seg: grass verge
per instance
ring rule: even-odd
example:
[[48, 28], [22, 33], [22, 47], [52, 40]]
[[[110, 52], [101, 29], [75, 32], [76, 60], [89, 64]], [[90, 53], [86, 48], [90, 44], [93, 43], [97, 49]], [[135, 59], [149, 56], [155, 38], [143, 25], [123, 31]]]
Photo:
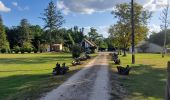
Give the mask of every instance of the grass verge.
[[[126, 88], [127, 94], [128, 92], [128, 97], [125, 99], [134, 100], [162, 100], [164, 99], [165, 87], [167, 74], [166, 71], [166, 66], [167, 62], [170, 58], [170, 55], [167, 55], [164, 59], [163, 57], [162, 59], [160, 54], [137, 54], [136, 57], [136, 64], [132, 65], [131, 62], [131, 55], [129, 55], [126, 57], [124, 57], [120, 56], [120, 57], [122, 64], [120, 65], [124, 66], [128, 65], [132, 66], [132, 69], [129, 76], [125, 76], [117, 75], [116, 77], [119, 83], [122, 87]], [[113, 72], [111, 73], [115, 73], [117, 72], [116, 67], [117, 66], [113, 64], [113, 61], [110, 61], [111, 68]], [[111, 76], [112, 80], [116, 78], [113, 75]]]
[[[65, 81], [76, 72], [80, 70], [81, 69], [83, 65], [74, 67], [70, 67], [70, 70], [68, 74], [59, 76], [53, 76], [51, 75], [52, 69], [58, 61], [60, 63], [66, 62], [66, 65], [70, 66], [72, 61], [71, 54], [61, 53], [47, 53], [45, 54], [23, 54], [25, 55], [19, 54], [0, 54], [0, 99], [3, 100], [33, 100], [37, 99], [43, 95], [45, 93], [57, 87]], [[91, 56], [96, 57], [96, 53]]]

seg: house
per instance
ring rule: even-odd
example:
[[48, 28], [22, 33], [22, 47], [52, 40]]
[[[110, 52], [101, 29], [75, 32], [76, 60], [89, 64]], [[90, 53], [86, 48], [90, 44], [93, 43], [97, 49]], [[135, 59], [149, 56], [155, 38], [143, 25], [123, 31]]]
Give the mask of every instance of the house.
[[81, 46], [84, 48], [85, 52], [92, 53], [93, 53], [97, 52], [98, 48], [98, 46], [93, 42], [86, 39], [85, 39], [81, 42]]
[[[148, 42], [149, 41], [141, 41], [140, 43], [135, 46], [135, 52], [138, 53], [161, 53], [163, 49], [162, 47], [156, 44]], [[129, 49], [131, 53], [132, 49], [132, 48]]]
[[[63, 51], [63, 45], [61, 44], [52, 44], [52, 51], [56, 52], [60, 52]], [[50, 46], [48, 46], [47, 51], [50, 52]]]

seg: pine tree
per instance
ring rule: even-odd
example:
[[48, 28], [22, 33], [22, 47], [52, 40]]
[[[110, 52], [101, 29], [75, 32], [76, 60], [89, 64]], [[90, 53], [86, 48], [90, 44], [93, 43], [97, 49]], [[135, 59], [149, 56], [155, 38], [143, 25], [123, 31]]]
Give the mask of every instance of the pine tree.
[[49, 1], [51, 2], [47, 5], [49, 6], [44, 10], [43, 16], [45, 16], [41, 19], [45, 22], [45, 27], [43, 28], [49, 30], [49, 37], [50, 45], [50, 49], [51, 51], [52, 40], [52, 36], [51, 36], [53, 31], [60, 28], [64, 22], [64, 20], [62, 14], [59, 10], [57, 11], [56, 12], [56, 7], [53, 1]]
[[0, 50], [4, 49], [8, 50], [6, 49], [9, 49], [9, 43], [7, 39], [6, 32], [5, 34], [5, 29], [3, 23], [1, 15], [0, 18]]

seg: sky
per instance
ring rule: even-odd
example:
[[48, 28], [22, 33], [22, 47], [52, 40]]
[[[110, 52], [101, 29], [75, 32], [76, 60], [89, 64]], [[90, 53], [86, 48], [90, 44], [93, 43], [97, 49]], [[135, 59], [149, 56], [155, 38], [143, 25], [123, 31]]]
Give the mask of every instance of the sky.
[[[57, 9], [62, 11], [64, 18], [66, 21], [63, 26], [63, 27], [70, 28], [76, 25], [76, 26], [83, 27], [85, 28], [85, 32], [86, 34], [89, 30], [91, 26], [97, 29], [99, 33], [106, 37], [108, 36], [108, 30], [110, 25], [114, 25], [116, 23], [116, 19], [114, 17], [111, 13], [112, 10], [115, 10], [115, 5], [117, 4], [130, 2], [130, 0], [53, 0], [57, 7]], [[29, 23], [36, 25], [44, 26], [44, 22], [39, 18], [42, 17], [43, 10], [45, 9], [50, 1], [51, 0], [0, 0], [0, 13], [6, 26], [10, 27], [14, 26], [19, 25], [21, 19], [25, 18], [28, 19]], [[143, 6], [143, 8], [152, 12], [152, 17], [149, 21], [148, 26], [150, 30], [149, 34], [153, 31], [158, 33], [161, 29], [160, 28], [161, 22], [159, 19], [161, 15], [162, 10], [170, 0], [135, 0], [133, 1], [137, 2]]]

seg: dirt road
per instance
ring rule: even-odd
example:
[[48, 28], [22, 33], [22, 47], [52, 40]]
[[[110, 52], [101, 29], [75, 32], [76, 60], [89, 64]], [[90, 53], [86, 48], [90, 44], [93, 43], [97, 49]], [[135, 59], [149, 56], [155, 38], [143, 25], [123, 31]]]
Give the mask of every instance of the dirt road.
[[107, 57], [106, 57], [108, 53], [100, 53], [97, 57], [86, 65], [84, 69], [81, 70], [68, 79], [68, 80], [56, 89], [48, 93], [43, 97], [39, 100], [109, 100], [110, 98], [110, 90], [108, 66]]

